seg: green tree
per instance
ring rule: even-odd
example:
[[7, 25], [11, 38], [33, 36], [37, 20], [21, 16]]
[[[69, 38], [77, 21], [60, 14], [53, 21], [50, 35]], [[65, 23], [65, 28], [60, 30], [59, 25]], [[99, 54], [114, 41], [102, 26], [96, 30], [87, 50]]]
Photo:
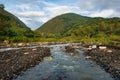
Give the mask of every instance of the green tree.
[[0, 8], [4, 10], [4, 8], [5, 8], [3, 4], [0, 4]]
[[30, 30], [26, 30], [24, 33], [24, 36], [29, 37], [34, 37], [34, 32], [29, 29]]

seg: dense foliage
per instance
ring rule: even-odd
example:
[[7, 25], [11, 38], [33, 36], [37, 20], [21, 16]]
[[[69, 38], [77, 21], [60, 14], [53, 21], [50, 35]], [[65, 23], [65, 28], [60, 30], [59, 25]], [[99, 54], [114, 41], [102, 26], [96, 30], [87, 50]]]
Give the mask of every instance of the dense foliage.
[[33, 34], [32, 35], [33, 31], [32, 31], [21, 21], [15, 16], [5, 10], [4, 9], [4, 5], [2, 4], [0, 4], [0, 41], [4, 41], [6, 39], [10, 39], [14, 37], [15, 40], [17, 38], [19, 40], [18, 36], [19, 37], [31, 37]]
[[120, 44], [120, 18], [108, 18], [94, 17], [96, 18], [87, 17], [72, 13], [69, 13], [57, 16], [54, 18], [50, 20], [41, 27], [34, 31], [33, 31], [27, 27], [26, 26], [23, 22], [22, 22], [16, 17], [10, 13], [4, 10], [4, 5], [0, 5], [0, 41], [8, 40], [11, 42], [39, 42], [39, 41], [43, 42], [47, 41], [51, 42], [52, 41], [57, 42], [59, 41], [64, 42], [68, 41], [76, 42], [93, 43], [100, 43], [111, 44], [109, 43], [116, 44]]
[[[40, 31], [41, 32], [45, 35], [43, 36], [50, 35], [55, 35], [53, 36], [48, 36], [51, 37], [57, 38], [55, 37], [59, 35], [59, 38], [64, 38], [66, 42], [67, 41], [85, 41], [85, 43], [87, 39], [88, 42], [100, 42], [111, 43], [109, 42], [113, 43], [114, 42], [119, 43], [120, 41], [120, 18], [108, 18], [94, 17], [96, 18], [87, 17], [72, 13], [67, 13], [69, 14], [64, 14], [56, 17], [52, 19], [46, 23], [36, 31]], [[75, 40], [71, 39], [74, 37]]]

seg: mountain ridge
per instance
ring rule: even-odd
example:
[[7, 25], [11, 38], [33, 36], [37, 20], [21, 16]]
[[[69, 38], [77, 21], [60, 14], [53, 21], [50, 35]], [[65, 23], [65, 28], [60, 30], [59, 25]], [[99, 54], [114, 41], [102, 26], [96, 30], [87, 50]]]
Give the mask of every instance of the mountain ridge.
[[63, 34], [68, 32], [68, 31], [77, 28], [75, 29], [80, 29], [80, 27], [91, 26], [91, 27], [94, 26], [98, 26], [99, 28], [104, 26], [104, 27], [108, 28], [108, 26], [112, 26], [112, 24], [117, 25], [117, 28], [120, 27], [119, 24], [120, 18], [116, 17], [110, 18], [94, 17], [90, 17], [82, 16], [78, 14], [72, 13], [65, 13], [67, 14], [63, 14], [55, 17], [44, 24], [39, 28], [36, 30], [44, 34], [57, 34], [55, 33], [59, 34]]
[[11, 13], [7, 11], [0, 7], [0, 36], [10, 36], [8, 37], [13, 36], [23, 36], [23, 34], [24, 34], [26, 30], [30, 30], [31, 29], [27, 27], [21, 20]]

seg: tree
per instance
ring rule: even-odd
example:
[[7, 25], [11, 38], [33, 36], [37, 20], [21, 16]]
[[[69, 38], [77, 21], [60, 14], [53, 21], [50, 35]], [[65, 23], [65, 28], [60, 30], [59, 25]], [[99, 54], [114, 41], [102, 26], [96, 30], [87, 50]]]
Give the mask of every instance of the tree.
[[4, 7], [5, 8], [3, 4], [0, 4], [0, 9], [3, 9], [4, 11]]
[[30, 30], [26, 30], [24, 33], [24, 36], [29, 37], [34, 37], [34, 32]]

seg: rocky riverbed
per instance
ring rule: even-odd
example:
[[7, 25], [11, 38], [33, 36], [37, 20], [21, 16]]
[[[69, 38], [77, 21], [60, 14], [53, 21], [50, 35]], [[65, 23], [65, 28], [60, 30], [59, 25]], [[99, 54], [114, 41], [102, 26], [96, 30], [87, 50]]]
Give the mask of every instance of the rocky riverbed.
[[25, 71], [29, 68], [35, 66], [35, 65], [40, 63], [43, 59], [43, 57], [51, 55], [50, 54], [50, 48], [44, 47], [38, 47], [34, 48], [24, 48], [16, 50], [12, 50], [1, 52], [0, 53], [0, 80], [12, 80], [10, 79], [15, 78], [20, 74]]
[[119, 47], [111, 46], [97, 46], [93, 45], [95, 46], [89, 46], [85, 51], [87, 52], [84, 53], [87, 59], [90, 59], [94, 61], [104, 69], [105, 71], [110, 73], [115, 80], [120, 80], [120, 48]]

